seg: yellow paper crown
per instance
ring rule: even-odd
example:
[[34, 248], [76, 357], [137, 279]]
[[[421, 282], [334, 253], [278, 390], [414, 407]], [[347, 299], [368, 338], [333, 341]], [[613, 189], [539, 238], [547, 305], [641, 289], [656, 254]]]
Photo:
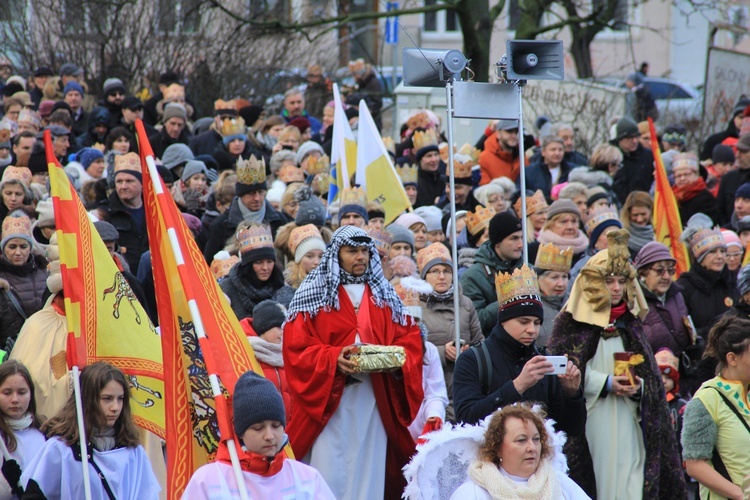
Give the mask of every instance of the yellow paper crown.
[[420, 273], [424, 270], [426, 266], [434, 261], [434, 264], [444, 264], [449, 265], [452, 263], [450, 252], [446, 246], [439, 242], [435, 242], [417, 252], [417, 265]]
[[328, 193], [330, 186], [333, 181], [332, 177], [328, 172], [323, 172], [315, 175], [312, 182], [311, 187], [314, 192], [322, 195]]
[[364, 190], [358, 186], [348, 188], [343, 188], [340, 198], [340, 207], [344, 207], [346, 205], [356, 205], [361, 206], [365, 211], [368, 201], [367, 196]]
[[307, 156], [307, 163], [306, 170], [309, 175], [315, 175], [319, 173], [328, 173], [330, 170], [330, 160], [327, 155], [323, 155], [322, 157], [316, 158], [312, 156]]
[[387, 231], [383, 230], [373, 229], [369, 229], [368, 233], [371, 238], [381, 257], [388, 254], [392, 243], [393, 238], [392, 234]]
[[603, 222], [607, 220], [619, 220], [619, 216], [615, 207], [612, 206], [601, 205], [589, 210], [585, 217], [583, 218], [585, 231], [590, 236], [595, 228]]
[[294, 165], [287, 164], [287, 165], [282, 166], [277, 175], [278, 179], [285, 183], [300, 182], [305, 182], [305, 177], [304, 170]]
[[417, 131], [413, 133], [412, 140], [415, 152], [425, 147], [430, 146], [438, 146], [438, 137], [436, 132], [434, 128], [430, 128], [424, 131]]
[[259, 248], [266, 247], [273, 249], [273, 240], [270, 228], [264, 225], [256, 224], [251, 224], [249, 227], [243, 228], [237, 231], [236, 237], [239, 243], [239, 248], [242, 253]]
[[396, 166], [396, 170], [401, 180], [403, 185], [410, 184], [418, 184], [418, 165], [413, 165], [405, 164], [401, 166]]
[[381, 138], [385, 147], [388, 152], [395, 154], [395, 143], [392, 137], [388, 136], [386, 136]]
[[[527, 216], [531, 215], [540, 211], [545, 210], [549, 207], [542, 191], [538, 189], [532, 196], [526, 198], [526, 206]], [[521, 199], [520, 196], [514, 205], [514, 209], [518, 217], [521, 218]]]
[[428, 114], [424, 111], [419, 111], [412, 116], [408, 118], [406, 122], [408, 130], [413, 130], [417, 128], [422, 128], [427, 129], [431, 126], [431, 122]]
[[535, 267], [542, 270], [569, 273], [572, 263], [573, 251], [571, 247], [562, 248], [557, 246], [550, 242], [539, 247], [535, 263]]
[[236, 100], [225, 101], [221, 99], [217, 99], [214, 104], [214, 109], [217, 113], [222, 110], [226, 110], [237, 111], [237, 105]]
[[528, 266], [524, 264], [520, 269], [515, 269], [512, 274], [498, 273], [495, 278], [495, 285], [499, 307], [519, 297], [528, 296], [539, 296], [539, 291], [537, 277], [536, 273]]
[[243, 118], [238, 116], [239, 117], [233, 117], [230, 119], [228, 118], [223, 120], [221, 125], [220, 134], [224, 137], [235, 135], [244, 135], [246, 132], [245, 122]]
[[300, 243], [309, 238], [317, 238], [322, 240], [321, 234], [316, 226], [312, 224], [306, 224], [308, 225], [299, 226], [292, 230], [290, 236], [288, 244], [290, 252], [293, 256], [295, 254], [296, 250]]
[[211, 264], [210, 268], [212, 273], [217, 280], [227, 275], [233, 266], [240, 261], [239, 256], [230, 256], [223, 259], [215, 258], [214, 259]]
[[32, 178], [32, 174], [29, 168], [25, 167], [20, 167], [10, 165], [4, 170], [0, 184], [10, 180], [16, 180], [22, 183], [28, 187], [30, 184]]
[[475, 164], [475, 163], [470, 156], [461, 154], [454, 154], [454, 172], [456, 178], [467, 178], [472, 177], [472, 168]]
[[237, 160], [236, 169], [238, 182], [246, 185], [259, 184], [265, 182], [266, 178], [266, 171], [265, 162], [263, 158], [259, 160], [252, 156], [246, 160], [242, 159], [241, 157]]
[[466, 216], [466, 223], [468, 232], [474, 236], [481, 233], [488, 226], [491, 219], [496, 213], [492, 207], [486, 207], [478, 206], [474, 212], [468, 212]]
[[131, 152], [124, 155], [116, 155], [114, 158], [114, 172], [116, 173], [122, 171], [134, 171], [142, 174], [142, 168], [140, 158], [138, 154], [133, 152]]
[[465, 143], [458, 151], [458, 154], [470, 156], [475, 164], [477, 163], [480, 155], [480, 151], [475, 147], [471, 146], [469, 143]]
[[4, 238], [13, 235], [20, 235], [31, 236], [31, 221], [27, 216], [23, 215], [18, 216], [10, 215], [3, 220], [2, 227], [2, 234]]

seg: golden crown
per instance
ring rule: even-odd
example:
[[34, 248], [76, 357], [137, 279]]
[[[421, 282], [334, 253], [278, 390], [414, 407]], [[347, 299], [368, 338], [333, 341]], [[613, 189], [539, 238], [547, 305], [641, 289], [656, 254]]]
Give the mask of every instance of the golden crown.
[[477, 148], [472, 146], [468, 143], [466, 143], [458, 150], [458, 154], [466, 155], [472, 158], [475, 165], [478, 161], [481, 152]]
[[584, 223], [584, 228], [587, 234], [591, 235], [594, 229], [606, 220], [615, 220], [619, 221], [619, 216], [615, 207], [613, 206], [600, 205], [590, 210], [583, 219]]
[[366, 208], [368, 201], [365, 191], [359, 186], [348, 188], [343, 188], [340, 198], [340, 207], [344, 207], [346, 205], [358, 205], [366, 210]]
[[455, 178], [468, 178], [472, 176], [472, 168], [475, 164], [475, 163], [470, 156], [461, 154], [454, 154], [454, 170]]
[[265, 160], [261, 157], [260, 161], [254, 157], [254, 156], [250, 156], [246, 161], [240, 157], [237, 161], [236, 167], [238, 182], [246, 185], [259, 184], [265, 182], [266, 178], [266, 171]]
[[116, 173], [120, 171], [127, 170], [139, 172], [142, 172], [141, 160], [138, 154], [133, 152], [130, 152], [124, 155], [116, 155], [114, 158], [114, 172]]
[[466, 223], [468, 232], [474, 236], [481, 233], [488, 226], [491, 219], [496, 213], [492, 207], [486, 207], [478, 206], [474, 212], [468, 212], [466, 216]]
[[300, 182], [305, 182], [305, 175], [304, 170], [300, 168], [295, 165], [291, 165], [287, 164], [287, 165], [282, 166], [277, 175], [278, 179], [285, 183]]
[[407, 307], [421, 307], [420, 302], [420, 296], [419, 292], [411, 288], [407, 288], [400, 283], [396, 285], [395, 284], [394, 289], [403, 303]]
[[565, 273], [569, 273], [572, 263], [573, 251], [571, 247], [562, 248], [557, 246], [550, 242], [540, 246], [536, 257], [535, 266], [536, 268], [549, 271], [556, 271]]
[[224, 259], [214, 259], [210, 267], [212, 273], [217, 280], [227, 275], [233, 266], [240, 261], [239, 257], [235, 255]]
[[2, 236], [17, 235], [22, 235], [31, 236], [31, 221], [26, 215], [16, 216], [11, 215], [4, 219], [2, 225]]
[[536, 273], [528, 266], [525, 264], [519, 269], [515, 269], [512, 274], [498, 273], [495, 278], [495, 285], [499, 306], [502, 306], [518, 297], [539, 296], [539, 291], [537, 277]]
[[237, 105], [236, 100], [225, 101], [221, 99], [217, 99], [214, 104], [214, 110], [217, 112], [221, 110], [226, 110], [237, 111]]
[[244, 135], [246, 132], [245, 122], [243, 118], [238, 116], [238, 117], [227, 118], [223, 120], [221, 125], [220, 134], [224, 137], [235, 135]]
[[185, 102], [185, 87], [177, 83], [173, 83], [166, 88], [163, 92], [163, 98], [165, 102]]
[[5, 182], [9, 180], [17, 180], [24, 184], [25, 186], [29, 186], [32, 178], [32, 174], [29, 168], [20, 166], [14, 166], [10, 165], [6, 167], [3, 173], [1, 182]]
[[306, 168], [305, 169], [309, 175], [315, 175], [319, 173], [326, 173], [330, 172], [330, 158], [326, 155], [321, 156], [316, 158], [310, 154], [307, 158]]
[[[532, 196], [526, 198], [526, 211], [528, 216], [548, 208], [549, 207], [542, 191], [538, 189]], [[521, 199], [520, 196], [514, 205], [514, 209], [518, 217], [521, 218]]]
[[438, 146], [438, 137], [436, 132], [434, 128], [430, 128], [424, 131], [417, 131], [413, 133], [412, 140], [415, 152], [425, 147], [430, 146]]
[[[446, 163], [448, 163], [449, 159], [449, 146], [447, 142], [443, 142], [438, 145], [438, 149], [439, 155], [442, 161]], [[456, 152], [454, 146], [454, 153]]]
[[383, 230], [374, 229], [370, 229], [367, 231], [382, 258], [382, 256], [386, 255], [389, 251], [393, 240], [393, 235], [387, 231]]
[[410, 184], [418, 184], [418, 165], [413, 165], [405, 164], [401, 166], [396, 166], [396, 170], [401, 180], [403, 185]]
[[331, 183], [332, 185], [333, 180], [332, 176], [328, 172], [323, 172], [315, 175], [312, 182], [311, 187], [314, 192], [322, 195], [328, 193]]
[[290, 235], [288, 244], [291, 254], [295, 254], [296, 250], [300, 243], [309, 238], [317, 238], [322, 240], [321, 234], [316, 226], [312, 224], [309, 224], [297, 227], [292, 230]]
[[273, 240], [270, 228], [264, 225], [256, 224], [251, 224], [250, 226], [238, 230], [236, 235], [239, 245], [240, 251], [243, 253], [252, 250], [264, 247], [268, 247], [273, 249]]
[[435, 263], [450, 265], [452, 260], [451, 259], [450, 251], [448, 249], [443, 243], [435, 242], [417, 252], [417, 265], [420, 272], [430, 263], [434, 261], [439, 261]]

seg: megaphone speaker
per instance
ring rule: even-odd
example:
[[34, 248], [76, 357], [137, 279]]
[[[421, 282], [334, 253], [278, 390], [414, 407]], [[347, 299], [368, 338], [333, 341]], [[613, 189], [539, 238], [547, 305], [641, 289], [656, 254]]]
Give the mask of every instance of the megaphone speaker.
[[507, 40], [506, 45], [507, 67], [507, 77], [511, 80], [521, 79], [530, 80], [564, 80], [564, 61], [562, 40]]

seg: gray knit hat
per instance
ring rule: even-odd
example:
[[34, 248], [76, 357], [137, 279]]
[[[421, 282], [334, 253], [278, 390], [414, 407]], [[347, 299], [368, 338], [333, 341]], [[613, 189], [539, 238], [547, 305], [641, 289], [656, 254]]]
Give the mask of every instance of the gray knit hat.
[[117, 229], [110, 223], [106, 221], [97, 221], [93, 223], [103, 242], [115, 241], [113, 242], [119, 241], [119, 233]]
[[547, 219], [549, 220], [553, 218], [554, 216], [565, 213], [570, 213], [576, 215], [580, 219], [581, 215], [579, 210], [576, 204], [572, 201], [568, 199], [559, 199], [551, 204], [547, 212]]
[[264, 300], [256, 305], [253, 310], [253, 321], [252, 326], [259, 337], [275, 327], [281, 327], [286, 318], [286, 311], [280, 304], [272, 300]]
[[297, 214], [295, 218], [295, 223], [297, 227], [300, 227], [308, 224], [312, 224], [319, 228], [324, 226], [326, 219], [326, 209], [322, 202], [314, 195], [310, 195], [307, 199], [300, 200]]
[[166, 148], [162, 156], [162, 162], [163, 166], [171, 170], [173, 168], [179, 166], [179, 165], [195, 158], [193, 152], [187, 145], [180, 143], [175, 143]]
[[173, 102], [167, 104], [164, 108], [162, 119], [162, 123], [166, 123], [170, 118], [177, 117], [181, 119], [186, 123], [188, 117], [186, 108], [182, 104]]
[[286, 413], [281, 395], [270, 381], [249, 370], [242, 375], [236, 383], [233, 398], [234, 429], [237, 437], [241, 438], [244, 433], [251, 425], [268, 420], [276, 420], [286, 427]]
[[406, 243], [410, 245], [414, 250], [414, 235], [409, 229], [402, 226], [394, 223], [386, 227], [386, 231], [387, 231], [393, 235], [393, 239], [391, 243], [391, 247], [392, 246], [397, 243]]
[[193, 176], [197, 174], [202, 173], [208, 178], [208, 174], [206, 166], [203, 162], [196, 160], [191, 160], [187, 161], [184, 168], [182, 173], [181, 180], [185, 183]]
[[321, 155], [325, 155], [325, 151], [321, 145], [316, 142], [312, 141], [306, 141], [300, 145], [297, 151], [296, 155], [296, 159], [297, 165], [300, 165], [309, 154], [316, 151], [320, 153]]
[[119, 90], [124, 93], [127, 91], [121, 79], [117, 78], [109, 78], [104, 81], [103, 87], [103, 92], [105, 96], [114, 91]]

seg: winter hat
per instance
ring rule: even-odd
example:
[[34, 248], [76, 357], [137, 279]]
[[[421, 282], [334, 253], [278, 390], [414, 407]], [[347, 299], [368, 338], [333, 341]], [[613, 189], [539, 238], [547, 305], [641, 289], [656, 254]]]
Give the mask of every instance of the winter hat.
[[321, 145], [313, 141], [306, 141], [300, 145], [297, 151], [296, 155], [296, 159], [297, 165], [300, 165], [309, 154], [316, 151], [320, 153], [321, 155], [325, 155], [325, 151]]
[[109, 78], [105, 80], [103, 87], [103, 92], [106, 97], [111, 93], [115, 91], [119, 90], [123, 93], [127, 92], [126, 91], [125, 87], [122, 81], [118, 78]]
[[392, 246], [398, 243], [406, 243], [410, 245], [413, 252], [414, 246], [414, 238], [413, 233], [409, 229], [394, 223], [386, 227], [386, 231], [388, 231], [393, 237], [391, 244]]
[[738, 236], [734, 231], [730, 230], [722, 229], [721, 233], [728, 248], [730, 246], [734, 246], [738, 247], [742, 251], [744, 251], [744, 248]]
[[255, 105], [249, 105], [251, 106], [246, 106], [239, 109], [238, 113], [244, 120], [248, 127], [252, 126], [260, 117], [263, 111], [263, 107]]
[[719, 229], [713, 229], [713, 222], [709, 217], [702, 213], [695, 213], [689, 220], [680, 238], [681, 241], [689, 244], [691, 251], [697, 262], [700, 263], [707, 254], [712, 251], [721, 248], [728, 248]]
[[55, 220], [54, 215], [53, 202], [51, 198], [38, 202], [36, 207], [37, 217], [36, 226], [40, 228], [49, 227], [55, 227]]
[[259, 337], [275, 327], [281, 327], [285, 320], [286, 312], [283, 306], [277, 302], [272, 300], [263, 300], [254, 307], [253, 312], [253, 328]]
[[576, 215], [580, 220], [580, 212], [576, 204], [572, 200], [566, 199], [560, 199], [552, 203], [549, 208], [547, 214], [547, 220], [550, 220], [554, 217], [561, 214], [568, 213]]
[[187, 183], [189, 179], [193, 176], [197, 174], [202, 173], [207, 176], [208, 174], [206, 166], [203, 162], [195, 160], [188, 160], [186, 163], [182, 173], [181, 179], [183, 183]]
[[426, 228], [427, 225], [424, 219], [415, 213], [407, 212], [398, 217], [394, 222], [394, 224], [399, 225], [407, 229], [409, 229], [416, 224], [424, 224]]
[[312, 250], [318, 249], [325, 253], [326, 245], [318, 229], [314, 224], [308, 224], [306, 225], [297, 227], [291, 231], [288, 244], [290, 252], [294, 255], [295, 262], [299, 263], [306, 254]]
[[41, 118], [46, 118], [52, 114], [55, 101], [51, 100], [42, 100], [39, 105], [38, 111]]
[[166, 123], [170, 118], [176, 117], [181, 119], [187, 124], [187, 112], [186, 107], [179, 103], [168, 103], [164, 108], [162, 119], [162, 123]]
[[373, 201], [368, 202], [367, 209], [368, 219], [371, 220], [375, 218], [383, 218], [384, 220], [386, 214], [385, 210], [383, 206], [377, 202]]
[[666, 375], [674, 382], [674, 389], [670, 392], [675, 393], [679, 391], [679, 382], [680, 378], [679, 369], [679, 360], [669, 348], [662, 348], [654, 355], [660, 372], [661, 374]]
[[364, 219], [366, 223], [370, 221], [366, 210], [368, 200], [365, 192], [359, 185], [351, 188], [343, 188], [342, 192], [339, 198], [340, 203], [340, 207], [338, 215], [339, 223], [344, 216], [349, 213], [355, 213], [359, 215]]
[[249, 226], [239, 229], [236, 234], [236, 238], [239, 244], [239, 248], [242, 258], [242, 262], [254, 262], [260, 260], [267, 259], [276, 260], [276, 254], [273, 244], [273, 240], [270, 228], [261, 224], [250, 224]]
[[119, 239], [119, 233], [117, 229], [110, 223], [105, 221], [97, 221], [93, 223], [99, 235], [104, 242], [117, 242]]
[[749, 151], [750, 149], [750, 133], [742, 136], [739, 139], [735, 145], [736, 148], [741, 151]]
[[733, 149], [729, 146], [721, 144], [717, 144], [714, 148], [712, 152], [712, 163], [727, 163], [734, 164], [736, 157]]
[[308, 224], [312, 224], [319, 228], [325, 224], [326, 216], [326, 211], [325, 207], [319, 199], [315, 196], [311, 196], [311, 192], [306, 196], [298, 191], [296, 196], [300, 197], [298, 212], [295, 218], [295, 225], [300, 226]]
[[750, 199], [750, 183], [744, 183], [736, 190], [735, 194], [735, 198], [739, 198]]
[[388, 261], [388, 266], [392, 273], [391, 281], [394, 282], [396, 278], [413, 277], [417, 277], [417, 266], [413, 259], [409, 256], [402, 255], [398, 255]]
[[616, 208], [613, 206], [599, 206], [594, 209], [588, 211], [587, 215], [584, 219], [584, 227], [589, 237], [589, 248], [593, 250], [598, 239], [605, 230], [610, 227], [622, 228]]
[[95, 160], [99, 159], [103, 159], [104, 157], [103, 153], [99, 150], [91, 147], [87, 147], [82, 149], [76, 153], [76, 160], [82, 165], [84, 169], [88, 169]]
[[254, 424], [268, 420], [280, 421], [286, 427], [286, 415], [282, 397], [273, 384], [267, 379], [249, 370], [241, 376], [237, 381], [232, 399], [233, 403], [233, 422], [235, 434], [241, 439], [245, 431]]
[[138, 181], [142, 183], [142, 168], [140, 158], [138, 154], [131, 152], [124, 155], [117, 155], [114, 159], [114, 178], [116, 179], [117, 175], [121, 173], [126, 173], [132, 175], [138, 179]]
[[281, 204], [281, 203], [286, 187], [285, 183], [279, 180], [275, 180], [267, 191], [265, 199], [270, 203], [276, 203]]
[[508, 320], [522, 316], [531, 316], [536, 317], [543, 321], [544, 317], [544, 312], [539, 290], [537, 275], [530, 267], [525, 264], [520, 269], [516, 269], [511, 273], [498, 273], [495, 278], [495, 285], [498, 301], [498, 323], [502, 323]]
[[666, 260], [677, 262], [671, 254], [668, 248], [660, 242], [652, 241], [643, 246], [636, 256], [634, 261], [634, 265], [638, 271], [639, 270], [653, 263]]
[[413, 212], [423, 219], [428, 232], [442, 230], [441, 220], [443, 215], [442, 211], [437, 207], [433, 205], [419, 207]]
[[11, 166], [6, 167], [0, 179], [0, 189], [7, 182], [13, 180], [20, 182], [27, 187], [30, 185], [33, 174], [29, 168], [20, 166]]
[[635, 121], [627, 117], [621, 117], [618, 121], [615, 127], [615, 140], [619, 141], [620, 140], [627, 137], [633, 137], [640, 136], [638, 126]]
[[441, 243], [435, 242], [420, 250], [417, 254], [417, 264], [421, 278], [424, 278], [429, 270], [436, 265], [443, 264], [450, 266], [452, 261], [449, 249]]
[[587, 198], [586, 202], [587, 208], [591, 208], [591, 206], [595, 203], [600, 200], [606, 200], [609, 202], [611, 201], [608, 194], [602, 186], [593, 186], [587, 190]]
[[311, 125], [310, 121], [304, 117], [300, 116], [293, 119], [289, 122], [289, 126], [295, 127], [299, 130], [300, 134], [305, 132], [306, 130], [310, 129]]
[[494, 215], [490, 221], [489, 226], [489, 235], [490, 243], [493, 247], [515, 232], [522, 230], [521, 222], [516, 216], [507, 211], [505, 211]]
[[187, 145], [180, 143], [173, 143], [165, 149], [161, 159], [164, 166], [170, 170], [181, 165], [182, 164], [195, 159], [195, 157], [192, 151]]
[[10, 239], [17, 238], [25, 239], [30, 244], [28, 245], [33, 246], [33, 242], [31, 234], [31, 220], [20, 210], [16, 210], [7, 216], [2, 223], [2, 239], [0, 242], [0, 249], [3, 250]]
[[69, 91], [77, 91], [81, 96], [82, 98], [85, 94], [84, 91], [82, 87], [78, 82], [74, 81], [69, 81], [65, 86], [63, 90], [63, 97], [65, 97]]
[[736, 226], [736, 232], [737, 234], [741, 234], [746, 231], [750, 231], [750, 215], [746, 215], [737, 221]]
[[741, 296], [745, 295], [746, 293], [750, 292], [750, 264], [749, 264], [742, 267], [739, 272], [737, 278], [737, 288]]

